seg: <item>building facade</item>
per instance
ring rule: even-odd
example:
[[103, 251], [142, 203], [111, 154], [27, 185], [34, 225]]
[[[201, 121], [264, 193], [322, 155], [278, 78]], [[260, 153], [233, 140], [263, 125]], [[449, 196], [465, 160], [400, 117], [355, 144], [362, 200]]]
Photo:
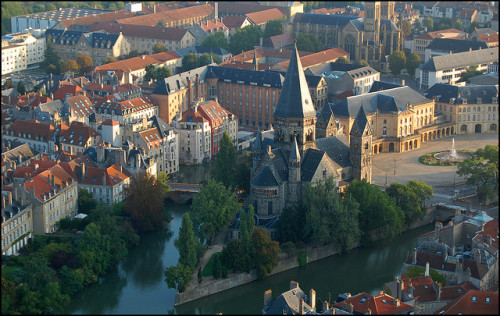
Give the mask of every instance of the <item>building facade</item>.
[[2, 184], [2, 222], [1, 227], [2, 231], [1, 235], [2, 243], [2, 255], [10, 256], [11, 255], [18, 255], [21, 248], [28, 244], [28, 239], [32, 237], [33, 229], [33, 222], [32, 205], [27, 203], [21, 204], [17, 199], [17, 191], [11, 187], [4, 189]]

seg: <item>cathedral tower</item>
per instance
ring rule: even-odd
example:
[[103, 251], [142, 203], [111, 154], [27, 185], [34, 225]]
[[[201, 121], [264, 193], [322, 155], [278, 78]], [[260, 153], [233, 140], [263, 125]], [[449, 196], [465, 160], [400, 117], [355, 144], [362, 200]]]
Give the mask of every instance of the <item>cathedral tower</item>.
[[288, 164], [289, 175], [288, 178], [288, 201], [285, 201], [293, 205], [297, 205], [302, 195], [301, 190], [301, 156], [298, 147], [297, 142], [295, 137], [294, 139], [292, 149], [290, 153]]
[[303, 69], [298, 54], [297, 48], [295, 45], [290, 61], [289, 65], [274, 114], [274, 145], [281, 148], [290, 154], [295, 137], [296, 138], [298, 149], [301, 154], [308, 148], [315, 148], [315, 132], [316, 114], [305, 77]]
[[373, 40], [378, 42], [379, 38], [378, 39], [380, 29], [381, 9], [381, 3], [378, 1], [372, 2], [367, 1], [365, 4], [365, 10], [364, 27], [365, 35], [367, 40]]
[[363, 107], [361, 105], [350, 132], [350, 158], [352, 163], [353, 177], [357, 180], [361, 180], [366, 178], [369, 183], [371, 183], [372, 175], [372, 135], [371, 128], [369, 124]]

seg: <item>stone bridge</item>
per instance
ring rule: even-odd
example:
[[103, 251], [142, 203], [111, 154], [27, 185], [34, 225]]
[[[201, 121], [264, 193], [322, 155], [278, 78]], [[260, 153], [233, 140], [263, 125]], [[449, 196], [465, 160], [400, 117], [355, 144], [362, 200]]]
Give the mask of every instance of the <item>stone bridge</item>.
[[174, 203], [179, 204], [185, 204], [192, 199], [194, 195], [199, 194], [200, 190], [200, 184], [182, 183], [169, 183], [170, 187], [170, 192], [167, 193], [167, 198], [171, 199]]

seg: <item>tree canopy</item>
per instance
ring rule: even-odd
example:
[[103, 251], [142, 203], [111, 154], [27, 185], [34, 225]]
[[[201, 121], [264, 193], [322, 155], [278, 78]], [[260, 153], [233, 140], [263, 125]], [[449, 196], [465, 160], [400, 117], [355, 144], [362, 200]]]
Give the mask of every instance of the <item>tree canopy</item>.
[[312, 34], [299, 34], [297, 37], [296, 41], [297, 49], [301, 51], [316, 52], [323, 50], [323, 46], [322, 45], [316, 37]]
[[161, 43], [159, 42], [155, 44], [152, 49], [153, 54], [155, 54], [167, 51], [167, 48]]
[[406, 59], [405, 67], [410, 75], [413, 76], [415, 75], [415, 71], [417, 67], [421, 64], [421, 60], [419, 55], [415, 53], [409, 53]]
[[214, 167], [212, 175], [216, 181], [221, 182], [227, 187], [235, 188], [236, 162], [237, 164], [236, 155], [236, 150], [232, 141], [227, 131], [225, 131], [223, 135], [222, 139], [220, 143], [220, 147], [215, 157]]
[[16, 89], [20, 95], [25, 95], [27, 91], [26, 88], [26, 87], [23, 81], [21, 80], [20, 80], [17, 85]]
[[397, 207], [400, 207], [404, 214], [405, 218], [405, 223], [409, 225], [416, 219], [421, 219], [425, 216], [426, 212], [424, 201], [432, 197], [433, 195], [433, 191], [431, 187], [424, 183], [416, 180], [411, 180], [408, 185], [404, 185], [397, 183], [393, 183], [386, 189], [386, 193], [391, 197], [395, 199]]
[[338, 60], [335, 60], [335, 63], [344, 64], [350, 64], [350, 61], [346, 58], [342, 56], [336, 59]]
[[206, 37], [201, 44], [201, 46], [214, 48], [218, 48], [227, 49], [228, 47], [228, 42], [223, 32], [217, 32], [212, 34], [211, 34]]
[[76, 57], [76, 63], [78, 64], [81, 74], [85, 74], [93, 70], [93, 63], [92, 59], [89, 55], [85, 54], [82, 54]]
[[404, 68], [405, 68], [406, 62], [406, 57], [404, 53], [402, 51], [396, 50], [389, 57], [389, 70], [390, 68], [392, 74], [397, 75], [399, 75]]
[[179, 251], [179, 260], [178, 262], [193, 269], [194, 269], [198, 261], [197, 250], [199, 247], [199, 240], [195, 236], [193, 230], [193, 225], [188, 211], [183, 216], [182, 222], [181, 226], [179, 230], [179, 236], [174, 241], [175, 246]]
[[410, 35], [412, 32], [412, 28], [411, 21], [406, 19], [402, 19], [401, 22], [401, 27], [403, 32], [405, 36], [408, 35]]
[[257, 25], [250, 25], [243, 28], [237, 30], [237, 32], [231, 37], [230, 42], [228, 47], [230, 52], [234, 55], [240, 54], [242, 51], [246, 51], [254, 49], [254, 46], [259, 45], [260, 39], [263, 35], [262, 29]]
[[104, 59], [103, 64], [113, 63], [111, 62], [115, 62], [118, 60], [114, 57], [112, 56], [108, 56]]
[[171, 76], [172, 76], [171, 70], [165, 66], [159, 67], [153, 64], [149, 64], [145, 68], [146, 73], [143, 80], [148, 81], [152, 79], [154, 82], [158, 82], [162, 80]]
[[267, 22], [265, 28], [263, 36], [263, 38], [269, 38], [269, 37], [282, 34], [282, 24], [284, 21], [284, 19], [274, 19]]
[[256, 226], [252, 234], [252, 257], [255, 265], [258, 269], [258, 275], [259, 279], [265, 278], [272, 270], [276, 266], [278, 259], [279, 251], [280, 253], [279, 242], [271, 240], [270, 233], [264, 229]]
[[[52, 43], [52, 39], [50, 35], [47, 39], [46, 44], [46, 48], [44, 54], [44, 60], [42, 64], [44, 69], [49, 73], [58, 74], [60, 73], [61, 65], [61, 59], [57, 54], [55, 50], [54, 44]], [[3, 7], [3, 2], [2, 5]]]
[[461, 74], [460, 79], [458, 82], [465, 82], [469, 83], [471, 78], [484, 73], [484, 71], [477, 70], [478, 66], [479, 65], [472, 65], [467, 68], [466, 71]]
[[182, 65], [183, 71], [187, 71], [198, 67], [198, 56], [194, 53], [189, 53], [185, 55], [184, 55], [182, 59]]
[[357, 60], [356, 64], [362, 66], [370, 66], [368, 62], [366, 60], [362, 59], [358, 61]]

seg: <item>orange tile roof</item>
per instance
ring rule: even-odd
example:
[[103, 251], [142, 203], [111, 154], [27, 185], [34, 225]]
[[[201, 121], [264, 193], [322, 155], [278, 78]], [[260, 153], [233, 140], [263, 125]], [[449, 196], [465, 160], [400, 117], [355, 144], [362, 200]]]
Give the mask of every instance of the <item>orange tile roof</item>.
[[427, 33], [416, 36], [415, 39], [428, 39], [441, 38], [445, 36], [439, 34], [452, 33], [465, 33], [462, 31], [454, 28], [450, 28], [450, 29], [441, 30], [439, 31], [427, 32]]
[[223, 32], [227, 32], [228, 28], [221, 22], [221, 19], [209, 19], [211, 20], [206, 20], [199, 23], [198, 23], [204, 31], [210, 33], [219, 31]]
[[77, 121], [73, 121], [70, 126], [68, 130], [62, 132], [60, 142], [66, 144], [72, 145], [74, 146], [87, 147], [87, 143], [89, 139], [94, 138], [100, 136], [100, 134], [85, 124]]
[[[303, 68], [305, 68], [327, 62], [333, 62], [341, 57], [349, 58], [349, 53], [339, 47], [329, 49], [311, 54], [305, 56], [300, 58]], [[290, 61], [285, 61], [277, 64], [287, 69]]]
[[162, 62], [164, 62], [176, 59], [183, 58], [178, 53], [173, 50], [170, 51], [169, 51], [153, 54], [149, 55], [149, 56], [158, 60]]
[[110, 93], [122, 93], [140, 88], [138, 85], [127, 83], [128, 84], [116, 85], [108, 85], [102, 84], [102, 86], [98, 83], [90, 83], [86, 88], [87, 91], [100, 91]]
[[409, 284], [411, 283], [414, 289], [413, 295], [415, 300], [418, 302], [422, 302], [435, 301], [437, 297], [437, 293], [433, 285], [434, 283], [431, 276], [420, 276], [422, 277], [417, 277], [402, 279], [403, 283], [403, 290], [409, 291]]
[[[484, 248], [488, 250], [494, 254], [498, 252], [499, 244], [499, 235], [498, 231], [499, 223], [495, 220], [491, 220], [485, 224], [483, 230], [479, 232], [474, 236], [473, 240], [483, 245], [483, 249]], [[489, 237], [489, 242], [487, 241]]]
[[[49, 199], [56, 195], [60, 190], [65, 188], [76, 180], [69, 174], [59, 165], [55, 165], [55, 166], [43, 172], [24, 182], [23, 185], [29, 193], [34, 188], [34, 193], [36, 199], [43, 203], [47, 199]], [[53, 178], [54, 185], [52, 185], [52, 180]]]
[[[491, 292], [474, 290], [470, 290], [464, 295], [436, 312], [436, 314], [453, 315], [460, 313], [466, 315], [470, 315], [474, 314], [479, 315], [498, 315], [499, 311], [498, 298], [498, 292]], [[442, 313], [440, 312], [445, 311]]]
[[465, 282], [465, 283], [459, 285], [453, 286], [447, 286], [442, 288], [441, 293], [440, 300], [445, 301], [451, 301], [456, 299], [462, 296], [470, 290], [476, 290], [478, 289], [469, 282]]
[[246, 14], [247, 17], [253, 22], [258, 25], [266, 23], [271, 20], [285, 18], [285, 15], [279, 10], [275, 8]]
[[208, 122], [208, 120], [203, 117], [201, 113], [197, 111], [195, 112], [193, 108], [190, 108], [182, 114], [182, 117], [181, 122], [194, 122], [201, 123]]
[[480, 36], [479, 37], [479, 38], [487, 43], [497, 43], [498, 46], [499, 37], [498, 33], [493, 33], [495, 34], [484, 34]]
[[344, 304], [353, 304], [353, 311], [359, 313], [364, 314], [369, 308], [372, 315], [376, 315], [401, 314], [413, 310], [413, 307], [403, 302], [399, 301], [399, 306], [396, 306], [396, 299], [381, 291], [378, 295], [371, 295], [364, 292], [356, 295], [346, 300], [339, 303], [335, 304], [335, 306], [341, 308]]
[[107, 102], [99, 100], [94, 102], [93, 107], [98, 111], [102, 111], [121, 110], [119, 111], [129, 110], [133, 113], [134, 112], [139, 111], [150, 108], [155, 106], [153, 100], [148, 96], [144, 96], [118, 102]]
[[163, 138], [157, 128], [156, 127], [143, 131], [139, 132], [140, 136], [143, 138], [149, 148], [155, 148], [160, 146], [160, 142], [161, 142]]
[[76, 95], [65, 99], [67, 100], [65, 101], [70, 105], [71, 109], [71, 112], [72, 116], [81, 117], [87, 117], [95, 112], [95, 110], [93, 106], [92, 107], [92, 103], [88, 97], [84, 95]]
[[212, 100], [200, 104], [198, 107], [198, 111], [208, 120], [210, 124], [212, 129], [213, 129], [222, 125], [225, 119], [227, 119], [229, 115], [233, 116], [233, 113], [221, 106], [218, 102]]
[[315, 8], [314, 13], [319, 14], [329, 14], [329, 11], [325, 8], [318, 8], [320, 9], [316, 9]]
[[25, 134], [28, 135], [32, 135], [31, 139], [36, 139], [37, 135], [41, 141], [49, 141], [54, 136], [55, 130], [54, 126], [50, 125], [51, 124], [42, 123], [36, 120], [16, 120], [6, 131], [14, 131], [14, 136], [22, 138], [26, 138]]
[[93, 185], [100, 185], [113, 186], [117, 184], [122, 182], [131, 176], [130, 172], [119, 163], [117, 163], [107, 168], [89, 167], [86, 171], [81, 182], [82, 184]]
[[244, 22], [247, 17], [243, 16], [226, 16], [223, 18], [223, 22], [227, 27], [234, 28], [240, 28], [241, 26]]
[[78, 95], [82, 93], [83, 93], [83, 89], [77, 85], [67, 84], [59, 88], [54, 94], [54, 100], [60, 100], [62, 101], [66, 96], [66, 94], [70, 94], [72, 96]]
[[127, 73], [143, 69], [150, 64], [153, 64], [157, 65], [161, 63], [159, 60], [148, 55], [143, 55], [141, 56], [135, 57], [127, 59], [98, 66], [94, 70], [95, 72], [106, 71], [113, 71], [120, 70]]
[[119, 122], [111, 119], [108, 119], [104, 121], [103, 120], [102, 125], [104, 125], [115, 126], [120, 124]]

